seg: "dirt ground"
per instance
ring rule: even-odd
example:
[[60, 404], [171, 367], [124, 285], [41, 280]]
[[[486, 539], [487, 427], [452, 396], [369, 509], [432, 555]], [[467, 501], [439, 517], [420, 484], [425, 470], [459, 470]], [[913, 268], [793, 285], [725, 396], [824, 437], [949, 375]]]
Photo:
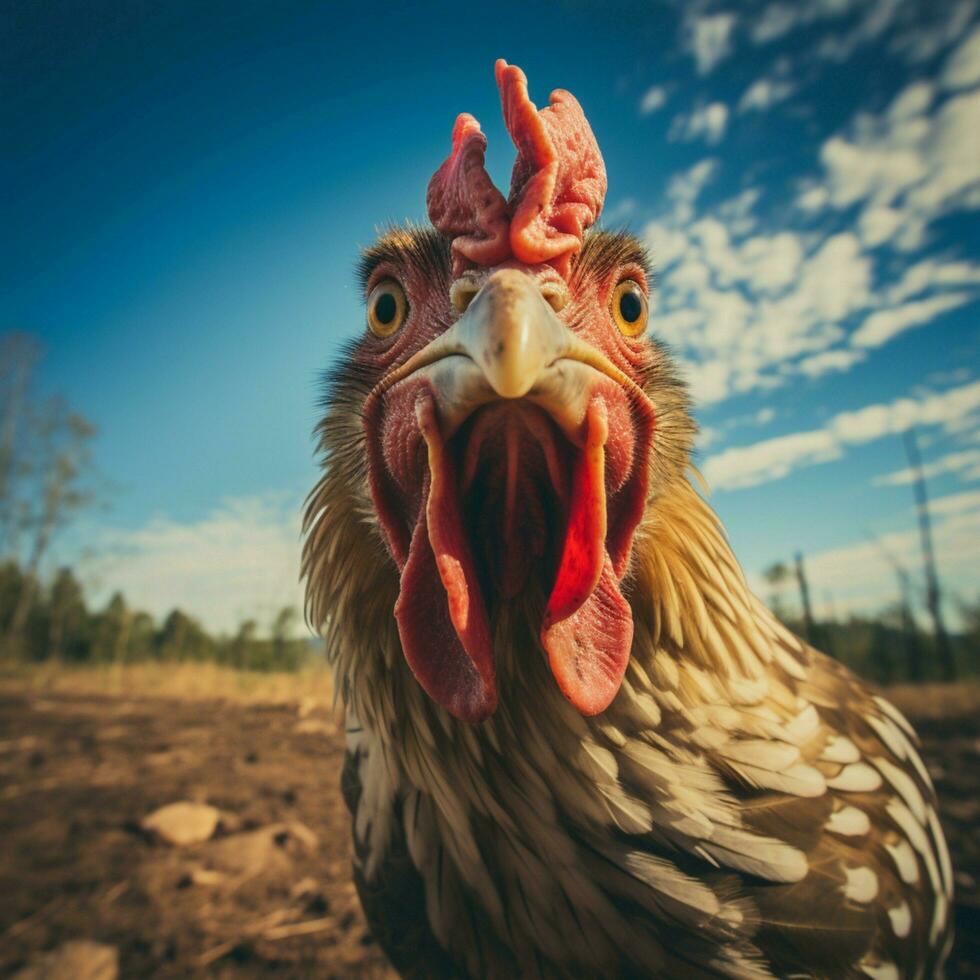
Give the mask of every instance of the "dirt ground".
[[[348, 820], [338, 789], [343, 740], [324, 705], [269, 704], [4, 689], [0, 699], [0, 975], [13, 977], [48, 951], [74, 940], [94, 940], [116, 949], [122, 977], [294, 977], [385, 978], [394, 976], [367, 932], [349, 876]], [[918, 724], [942, 801], [943, 822], [952, 845], [957, 873], [957, 944], [949, 976], [980, 978], [980, 717], [923, 711]], [[221, 813], [216, 834], [206, 842], [180, 847], [166, 845], [140, 826], [149, 812], [178, 800], [208, 802]]]

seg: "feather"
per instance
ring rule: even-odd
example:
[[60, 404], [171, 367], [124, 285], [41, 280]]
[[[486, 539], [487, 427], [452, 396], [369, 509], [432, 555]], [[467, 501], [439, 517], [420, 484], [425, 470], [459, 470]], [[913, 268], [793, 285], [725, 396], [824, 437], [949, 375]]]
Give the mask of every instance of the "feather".
[[911, 912], [907, 902], [903, 901], [898, 905], [888, 909], [888, 914], [891, 927], [896, 937], [901, 938], [905, 938], [909, 934], [911, 927]]
[[888, 719], [877, 718], [872, 715], [867, 715], [864, 720], [872, 728], [884, 744], [896, 759], [902, 760], [907, 757], [907, 742], [899, 729]]
[[875, 694], [872, 699], [879, 709], [884, 713], [896, 724], [915, 742], [917, 741], [916, 733], [902, 713], [887, 700]]
[[952, 898], [953, 892], [953, 872], [947, 844], [940, 825], [935, 807], [929, 806], [927, 815], [934, 848], [939, 858], [940, 868], [944, 891], [948, 898]]
[[859, 762], [845, 766], [834, 778], [827, 780], [827, 787], [844, 792], [872, 792], [881, 786], [881, 778], [877, 772], [865, 763]]
[[710, 842], [703, 845], [704, 850], [723, 865], [775, 882], [794, 882], [802, 880], [807, 875], [808, 865], [806, 854], [782, 841], [762, 837], [732, 829], [719, 827], [715, 829]]
[[873, 980], [899, 980], [900, 975], [895, 963], [887, 962], [862, 963], [861, 968], [862, 972]]
[[885, 777], [891, 786], [897, 791], [920, 824], [925, 824], [927, 818], [926, 813], [926, 805], [920, 793], [907, 773], [885, 759], [872, 757], [870, 761]]
[[845, 836], [862, 836], [868, 833], [870, 829], [870, 820], [865, 812], [852, 806], [846, 806], [833, 813], [826, 826], [827, 832]]
[[785, 727], [785, 735], [790, 742], [801, 746], [806, 744], [818, 733], [820, 725], [820, 717], [815, 707], [811, 704], [807, 704], [796, 718]]
[[827, 743], [819, 758], [823, 761], [845, 764], [857, 762], [861, 759], [859, 750], [850, 739], [841, 735], [835, 735]]
[[856, 868], [845, 868], [846, 882], [844, 888], [845, 897], [852, 901], [864, 904], [871, 902], [878, 893], [878, 878], [874, 871], [866, 866]]
[[903, 839], [892, 845], [886, 844], [885, 848], [892, 858], [903, 882], [907, 884], [915, 884], [919, 879], [918, 864], [913, 851], [907, 840]]

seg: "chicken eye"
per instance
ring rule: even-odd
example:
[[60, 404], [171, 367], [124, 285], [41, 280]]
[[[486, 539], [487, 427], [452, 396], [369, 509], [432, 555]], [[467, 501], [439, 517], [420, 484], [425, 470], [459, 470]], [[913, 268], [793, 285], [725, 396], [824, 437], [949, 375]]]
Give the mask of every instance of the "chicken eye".
[[367, 315], [369, 328], [374, 335], [383, 338], [391, 337], [403, 324], [408, 315], [408, 305], [404, 290], [395, 280], [385, 280], [374, 287], [367, 299]]
[[648, 304], [646, 295], [638, 283], [630, 278], [618, 284], [613, 293], [611, 307], [613, 317], [620, 331], [625, 337], [638, 337], [646, 328], [648, 317]]

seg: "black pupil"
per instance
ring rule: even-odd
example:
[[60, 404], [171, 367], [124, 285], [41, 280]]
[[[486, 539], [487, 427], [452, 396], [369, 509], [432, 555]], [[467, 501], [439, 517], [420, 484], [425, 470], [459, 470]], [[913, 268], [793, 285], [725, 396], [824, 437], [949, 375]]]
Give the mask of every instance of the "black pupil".
[[379, 296], [375, 303], [375, 315], [377, 319], [381, 324], [386, 325], [390, 324], [394, 320], [397, 313], [397, 303], [395, 298], [389, 291]]
[[635, 323], [640, 317], [642, 313], [642, 303], [640, 298], [634, 290], [628, 290], [623, 293], [620, 298], [620, 313], [624, 320], [629, 323]]

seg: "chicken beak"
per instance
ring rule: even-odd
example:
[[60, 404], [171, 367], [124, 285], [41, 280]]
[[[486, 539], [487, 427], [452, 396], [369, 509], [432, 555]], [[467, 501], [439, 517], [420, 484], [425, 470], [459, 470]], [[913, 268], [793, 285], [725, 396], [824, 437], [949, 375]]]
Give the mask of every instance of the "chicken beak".
[[546, 300], [536, 282], [527, 275], [515, 269], [503, 269], [493, 273], [469, 304], [464, 313], [445, 336], [446, 342], [468, 357], [480, 367], [487, 382], [499, 398], [522, 398], [534, 387], [546, 369], [569, 352], [570, 333]]

